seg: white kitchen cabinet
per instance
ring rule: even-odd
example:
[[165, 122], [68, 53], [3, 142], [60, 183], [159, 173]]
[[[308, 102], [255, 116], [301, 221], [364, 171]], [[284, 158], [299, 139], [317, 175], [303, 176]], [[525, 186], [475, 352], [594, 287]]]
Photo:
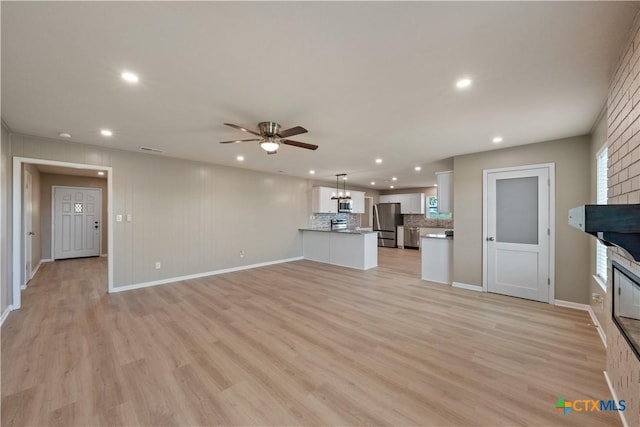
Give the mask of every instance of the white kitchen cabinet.
[[453, 171], [447, 171], [445, 172], [436, 172], [437, 182], [438, 186], [437, 190], [438, 204], [438, 213], [448, 213], [453, 212], [454, 207], [453, 204]]
[[353, 204], [352, 213], [361, 214], [365, 214], [365, 192], [355, 191], [350, 191], [351, 196]]
[[337, 213], [338, 206], [337, 201], [331, 199], [332, 195], [335, 191], [335, 188], [323, 187], [312, 187], [312, 213]]
[[381, 195], [379, 198], [380, 203], [401, 203], [401, 214], [425, 214], [425, 197], [424, 193], [409, 193], [406, 194]]

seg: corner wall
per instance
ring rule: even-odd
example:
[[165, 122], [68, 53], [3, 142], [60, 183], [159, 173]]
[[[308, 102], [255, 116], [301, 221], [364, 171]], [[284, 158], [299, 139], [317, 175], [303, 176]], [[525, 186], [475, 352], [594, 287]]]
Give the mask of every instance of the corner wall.
[[[636, 19], [631, 31], [629, 40], [614, 71], [609, 87], [607, 111], [608, 180], [608, 204], [640, 204], [640, 25], [639, 14]], [[627, 408], [624, 414], [630, 426], [640, 426], [640, 362], [611, 319], [612, 286], [611, 277], [611, 265], [609, 261], [605, 310], [607, 314], [607, 372], [619, 399], [627, 400]], [[617, 261], [640, 277], [640, 263], [635, 261], [623, 250], [616, 248], [608, 248], [608, 259]]]
[[567, 209], [587, 203], [589, 199], [590, 167], [590, 139], [586, 136], [581, 136], [454, 157], [454, 230], [455, 234], [454, 247], [454, 281], [481, 287], [483, 270], [482, 260], [483, 240], [482, 232], [483, 186], [483, 170], [488, 169], [546, 163], [556, 163], [556, 190], [555, 279], [555, 299], [587, 304], [589, 299], [588, 272], [583, 266], [589, 265], [589, 238], [585, 233], [581, 233], [568, 225]]
[[12, 231], [10, 225], [12, 220], [11, 209], [11, 199], [12, 195], [11, 186], [11, 174], [10, 135], [3, 123], [0, 127], [0, 314], [4, 313], [7, 308], [12, 303], [12, 292], [11, 253]]

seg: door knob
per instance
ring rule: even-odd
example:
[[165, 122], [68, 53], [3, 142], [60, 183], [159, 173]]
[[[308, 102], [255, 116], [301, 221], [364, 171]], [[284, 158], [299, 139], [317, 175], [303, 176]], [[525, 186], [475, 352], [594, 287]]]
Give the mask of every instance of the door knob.
[[487, 237], [486, 240], [489, 241], [493, 241], [495, 240], [494, 237]]
[[34, 236], [36, 234], [33, 232], [28, 232], [29, 237], [30, 236]]

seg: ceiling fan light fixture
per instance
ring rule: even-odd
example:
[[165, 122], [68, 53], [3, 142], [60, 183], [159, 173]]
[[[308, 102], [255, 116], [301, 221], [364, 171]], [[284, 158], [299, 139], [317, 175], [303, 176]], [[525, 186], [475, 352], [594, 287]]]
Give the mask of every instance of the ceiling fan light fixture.
[[273, 139], [271, 138], [267, 138], [266, 140], [260, 143], [260, 147], [267, 152], [270, 153], [276, 152], [278, 149], [280, 144]]

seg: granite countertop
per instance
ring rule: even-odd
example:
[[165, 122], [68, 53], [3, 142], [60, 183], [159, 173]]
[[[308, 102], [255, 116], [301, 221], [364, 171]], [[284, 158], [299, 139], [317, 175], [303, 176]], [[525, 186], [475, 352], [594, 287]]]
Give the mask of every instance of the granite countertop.
[[362, 230], [355, 228], [339, 229], [321, 228], [301, 228], [298, 230], [303, 231], [329, 232], [349, 234], [363, 234], [378, 233], [375, 231], [366, 230]]
[[428, 234], [422, 235], [421, 238], [425, 238], [442, 239], [446, 239], [453, 240], [453, 236], [449, 236], [444, 234], [445, 233], [430, 233]]

